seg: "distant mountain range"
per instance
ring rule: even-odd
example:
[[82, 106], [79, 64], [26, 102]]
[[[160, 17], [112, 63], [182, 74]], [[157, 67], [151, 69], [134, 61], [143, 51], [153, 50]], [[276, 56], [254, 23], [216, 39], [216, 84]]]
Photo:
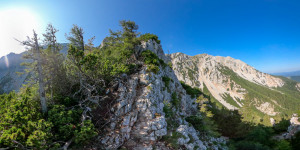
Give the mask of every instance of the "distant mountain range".
[[299, 71], [287, 72], [276, 73], [272, 73], [272, 75], [283, 76], [287, 77], [294, 76], [300, 76], [300, 69]]
[[300, 69], [299, 71], [287, 72], [277, 73], [273, 73], [273, 75], [279, 76], [283, 76], [295, 81], [300, 82]]

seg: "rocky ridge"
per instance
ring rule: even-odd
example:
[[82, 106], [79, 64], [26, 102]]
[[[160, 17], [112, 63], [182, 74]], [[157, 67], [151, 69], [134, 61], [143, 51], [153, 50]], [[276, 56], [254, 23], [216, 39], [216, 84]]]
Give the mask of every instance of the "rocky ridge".
[[[110, 119], [105, 135], [100, 137], [100, 142], [105, 145], [104, 149], [115, 149], [121, 147], [128, 149], [170, 149], [166, 143], [162, 140], [162, 136], [171, 136], [176, 133], [180, 133], [181, 136], [176, 140], [178, 144], [187, 149], [197, 149], [201, 150], [210, 149], [228, 149], [221, 145], [225, 145], [225, 140], [222, 138], [218, 138], [199, 136], [199, 132], [194, 129], [184, 118], [197, 112], [197, 105], [193, 104], [194, 100], [187, 94], [181, 85], [175, 74], [171, 68], [167, 66], [166, 67], [160, 66], [159, 71], [157, 74], [148, 71], [147, 66], [143, 66], [139, 72], [129, 76], [124, 75], [123, 79], [118, 84], [116, 90], [112, 92], [118, 96], [116, 103], [111, 110], [114, 115]], [[176, 93], [180, 100], [179, 108], [172, 107], [172, 110], [177, 117], [172, 118], [173, 122], [180, 125], [174, 129], [170, 129], [171, 124], [167, 123], [170, 118], [166, 117], [164, 110], [165, 106], [171, 103], [172, 97], [172, 93]], [[142, 43], [142, 46], [137, 48], [140, 52], [144, 50], [150, 50], [159, 56], [163, 60], [167, 60], [160, 45], [152, 40], [148, 40], [150, 41]], [[165, 76], [170, 78], [172, 82], [167, 86], [161, 78]]]

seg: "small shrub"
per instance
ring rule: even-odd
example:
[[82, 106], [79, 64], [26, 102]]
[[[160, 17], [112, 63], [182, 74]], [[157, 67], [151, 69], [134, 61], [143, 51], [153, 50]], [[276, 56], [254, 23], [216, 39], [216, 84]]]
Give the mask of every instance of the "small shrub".
[[200, 90], [196, 88], [192, 88], [192, 87], [186, 84], [182, 81], [180, 81], [181, 84], [184, 89], [186, 90], [187, 94], [191, 95], [191, 98], [193, 98], [197, 97], [202, 94], [203, 94]]
[[95, 132], [94, 126], [90, 120], [85, 120], [85, 121], [81, 123], [81, 118], [82, 110], [78, 108], [75, 108], [70, 110], [66, 109], [66, 107], [62, 105], [54, 105], [52, 109], [49, 110], [48, 115], [48, 120], [52, 122], [54, 126], [53, 129], [52, 127], [54, 133], [56, 133], [56, 139], [65, 141], [69, 140], [73, 137], [75, 137], [75, 140], [74, 138], [76, 144], [83, 143], [87, 143], [90, 139], [96, 135], [96, 130]]
[[186, 137], [180, 133], [178, 132], [174, 132], [170, 135], [166, 135], [162, 137], [162, 140], [166, 142], [168, 146], [173, 148], [175, 149], [179, 149], [180, 145], [178, 144], [178, 140], [179, 138], [183, 138], [185, 139]]
[[147, 89], [151, 91], [152, 89], [153, 88], [149, 85], [148, 84]]
[[167, 66], [168, 65], [171, 69], [173, 67], [172, 62], [168, 62]]
[[165, 76], [163, 76], [162, 79], [164, 82], [166, 87], [169, 87], [169, 84], [171, 80], [169, 77]]
[[158, 56], [156, 54], [149, 50], [144, 50], [146, 51], [143, 51], [141, 55], [144, 59], [145, 64], [149, 65], [152, 64], [158, 66], [160, 64]]
[[151, 39], [155, 41], [156, 41], [157, 44], [160, 44], [160, 40], [158, 40], [158, 36], [153, 34], [147, 33], [146, 33], [142, 35], [138, 38], [143, 41], [147, 41]]
[[159, 67], [152, 64], [150, 65], [148, 65], [147, 71], [150, 72], [152, 72], [156, 74], [160, 71]]
[[178, 99], [177, 95], [174, 91], [171, 96], [172, 99], [171, 102], [176, 108], [178, 108], [180, 104], [180, 99]]
[[146, 71], [152, 71], [150, 72], [158, 73], [159, 69], [159, 65], [162, 65], [164, 68], [166, 65], [163, 60], [159, 59], [157, 55], [151, 51], [149, 50], [145, 50], [147, 51], [143, 51], [141, 55], [144, 60], [144, 62], [147, 66], [148, 64], [148, 70]]
[[279, 123], [275, 124], [273, 128], [275, 132], [275, 133], [279, 133], [286, 132], [288, 128], [290, 125], [290, 121], [283, 118], [282, 119]]

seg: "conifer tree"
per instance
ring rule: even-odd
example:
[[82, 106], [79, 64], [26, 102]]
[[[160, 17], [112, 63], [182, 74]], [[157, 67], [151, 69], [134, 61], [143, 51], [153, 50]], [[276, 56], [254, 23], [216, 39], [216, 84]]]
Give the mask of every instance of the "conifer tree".
[[27, 59], [31, 59], [35, 62], [32, 64], [36, 64], [35, 66], [37, 71], [37, 75], [39, 86], [39, 96], [43, 113], [46, 113], [47, 111], [47, 103], [46, 99], [45, 86], [43, 70], [43, 62], [44, 60], [42, 58], [42, 50], [40, 46], [37, 33], [33, 30], [33, 38], [30, 39], [28, 36], [27, 39], [28, 40], [20, 42], [25, 46], [27, 46], [28, 50]]

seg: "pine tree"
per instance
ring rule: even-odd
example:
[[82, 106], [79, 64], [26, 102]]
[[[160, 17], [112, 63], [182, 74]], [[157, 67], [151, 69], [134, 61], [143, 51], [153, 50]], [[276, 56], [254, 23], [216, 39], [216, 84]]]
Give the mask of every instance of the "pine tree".
[[59, 43], [57, 43], [56, 37], [56, 33], [59, 31], [51, 24], [48, 24], [47, 28], [46, 29], [46, 33], [43, 34], [44, 38], [44, 43], [47, 48], [44, 52], [44, 61], [45, 59], [44, 68], [45, 76], [48, 88], [47, 90], [50, 91], [50, 96], [52, 100], [53, 98], [53, 94], [55, 93], [57, 94], [64, 93], [66, 85], [66, 81], [67, 81], [64, 69], [63, 60], [64, 62], [64, 57], [60, 52], [62, 48], [61, 47]]

